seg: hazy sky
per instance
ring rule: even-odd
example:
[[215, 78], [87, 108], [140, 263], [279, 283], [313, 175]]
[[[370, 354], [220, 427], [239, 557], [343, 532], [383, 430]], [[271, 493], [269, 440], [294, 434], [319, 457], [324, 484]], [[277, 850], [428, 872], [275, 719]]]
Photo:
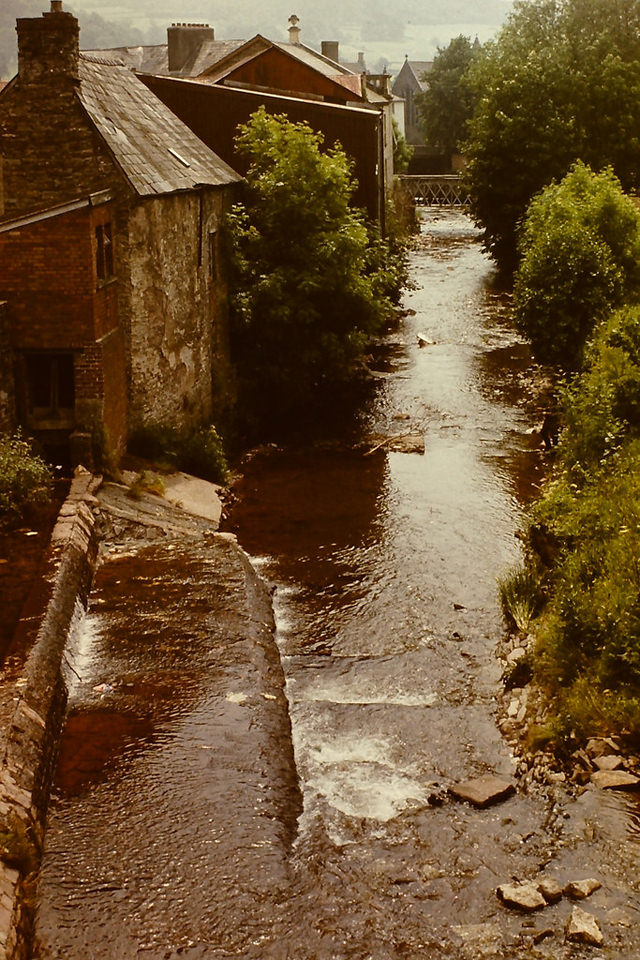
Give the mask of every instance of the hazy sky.
[[[174, 22], [207, 22], [214, 28], [217, 39], [248, 38], [259, 32], [275, 40], [287, 40], [288, 15], [295, 12], [300, 19], [301, 40], [316, 48], [323, 39], [340, 41], [342, 58], [352, 60], [361, 49], [371, 70], [381, 58], [388, 62], [392, 70], [398, 70], [406, 53], [413, 59], [431, 59], [438, 46], [446, 46], [451, 38], [461, 33], [485, 41], [496, 33], [511, 7], [510, 0], [389, 0], [232, 0], [65, 0], [64, 7], [79, 16], [81, 27], [81, 47], [106, 47], [165, 42], [167, 26]], [[15, 70], [15, 17], [38, 15], [49, 7], [49, 0], [0, 0], [0, 74]]]

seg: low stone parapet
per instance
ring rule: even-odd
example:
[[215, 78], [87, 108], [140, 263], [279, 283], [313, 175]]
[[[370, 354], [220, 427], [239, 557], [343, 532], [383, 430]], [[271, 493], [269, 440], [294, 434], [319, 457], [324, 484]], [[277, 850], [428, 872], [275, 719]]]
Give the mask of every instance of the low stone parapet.
[[40, 622], [35, 641], [20, 676], [1, 691], [3, 727], [1, 739], [0, 782], [0, 960], [24, 960], [28, 955], [31, 921], [31, 885], [40, 861], [48, 801], [66, 705], [67, 693], [61, 667], [66, 642], [73, 619], [87, 602], [97, 551], [94, 512], [98, 503], [94, 494], [101, 480], [81, 467], [77, 470], [53, 531], [44, 575], [48, 583], [48, 601]]

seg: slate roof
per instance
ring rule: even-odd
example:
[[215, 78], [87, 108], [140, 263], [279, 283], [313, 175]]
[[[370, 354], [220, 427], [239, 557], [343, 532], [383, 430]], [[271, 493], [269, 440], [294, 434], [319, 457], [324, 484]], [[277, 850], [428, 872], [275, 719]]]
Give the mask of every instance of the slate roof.
[[328, 58], [303, 44], [295, 44], [279, 41], [276, 45], [292, 56], [354, 93], [361, 98], [361, 86], [360, 75], [355, 73], [347, 67]]
[[118, 165], [137, 194], [141, 196], [150, 196], [189, 190], [201, 185], [222, 186], [241, 181], [241, 177], [208, 147], [184, 124], [120, 61], [81, 55], [79, 98], [96, 128], [105, 141]]
[[107, 49], [82, 51], [85, 56], [101, 59], [119, 59], [127, 66], [139, 73], [144, 74], [188, 77], [196, 76], [243, 44], [244, 40], [234, 40], [218, 41], [214, 40], [203, 42], [192, 58], [191, 57], [180, 71], [168, 71], [168, 44], [131, 46]]

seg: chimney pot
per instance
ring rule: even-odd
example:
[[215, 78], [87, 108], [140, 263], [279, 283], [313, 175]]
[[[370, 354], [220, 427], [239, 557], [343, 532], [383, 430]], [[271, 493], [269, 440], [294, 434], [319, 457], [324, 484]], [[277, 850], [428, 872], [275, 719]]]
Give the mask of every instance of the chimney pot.
[[52, 13], [59, 13], [63, 12], [63, 5], [62, 0], [51, 0], [50, 11]]

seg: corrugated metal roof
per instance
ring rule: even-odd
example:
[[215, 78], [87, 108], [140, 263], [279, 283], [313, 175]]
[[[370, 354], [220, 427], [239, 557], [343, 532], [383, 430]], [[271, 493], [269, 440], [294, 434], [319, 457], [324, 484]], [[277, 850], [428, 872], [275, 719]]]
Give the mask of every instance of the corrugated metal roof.
[[241, 177], [197, 137], [126, 67], [117, 61], [81, 54], [79, 97], [90, 118], [110, 149], [115, 159], [135, 191], [142, 196], [170, 193], [192, 189], [199, 185], [222, 186], [240, 181]]

